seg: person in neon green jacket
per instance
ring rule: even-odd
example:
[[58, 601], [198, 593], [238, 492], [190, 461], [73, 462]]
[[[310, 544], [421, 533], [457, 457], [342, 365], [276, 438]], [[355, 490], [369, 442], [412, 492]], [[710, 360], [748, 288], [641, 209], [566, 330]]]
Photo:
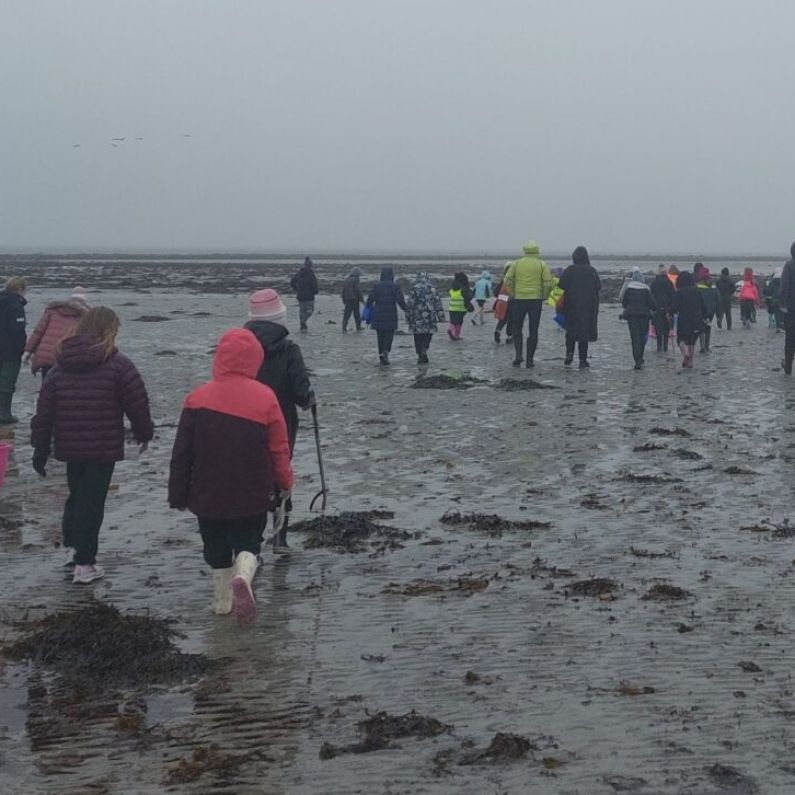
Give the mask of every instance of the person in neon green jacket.
[[539, 255], [539, 245], [534, 241], [529, 241], [524, 247], [524, 255], [510, 266], [505, 276], [504, 285], [508, 294], [513, 300], [513, 318], [514, 330], [513, 337], [516, 354], [513, 364], [517, 367], [522, 363], [524, 343], [523, 330], [525, 316], [529, 322], [529, 334], [527, 342], [527, 350], [526, 367], [534, 367], [534, 356], [538, 342], [538, 331], [543, 303], [550, 295], [552, 288], [552, 277], [548, 267]]

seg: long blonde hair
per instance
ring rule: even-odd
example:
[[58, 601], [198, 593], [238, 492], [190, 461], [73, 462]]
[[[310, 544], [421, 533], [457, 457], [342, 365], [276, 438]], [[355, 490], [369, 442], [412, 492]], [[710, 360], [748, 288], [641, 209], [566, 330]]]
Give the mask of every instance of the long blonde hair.
[[97, 339], [98, 341], [95, 347], [101, 348], [103, 352], [103, 359], [109, 358], [116, 349], [116, 339], [120, 326], [120, 321], [118, 315], [108, 307], [100, 306], [89, 309], [59, 344], [59, 348], [65, 340], [75, 336], [85, 336]]

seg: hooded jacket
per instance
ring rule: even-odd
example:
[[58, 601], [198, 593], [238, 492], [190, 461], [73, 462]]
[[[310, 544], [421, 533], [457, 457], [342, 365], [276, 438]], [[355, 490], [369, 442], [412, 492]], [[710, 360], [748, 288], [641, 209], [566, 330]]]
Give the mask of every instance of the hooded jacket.
[[36, 373], [44, 367], [50, 367], [54, 365], [56, 358], [56, 346], [77, 323], [88, 310], [87, 304], [79, 300], [69, 300], [67, 301], [54, 301], [48, 304], [42, 317], [29, 338], [25, 347], [25, 353], [32, 354], [32, 373]]
[[26, 317], [24, 308], [27, 302], [24, 296], [12, 291], [4, 290], [0, 292], [0, 361], [20, 361], [24, 352], [26, 341]]
[[600, 299], [601, 283], [597, 272], [590, 263], [589, 256], [584, 248], [580, 247], [573, 253], [573, 262], [564, 271], [560, 278], [559, 287], [563, 292], [565, 326], [568, 337], [580, 342], [592, 342], [598, 339], [598, 316]]
[[691, 344], [694, 339], [704, 331], [705, 327], [704, 321], [708, 313], [703, 297], [704, 291], [697, 288], [693, 282], [691, 274], [682, 272], [678, 280], [678, 286], [672, 307], [672, 313], [677, 314], [677, 336], [679, 340]]
[[524, 255], [510, 266], [504, 278], [504, 285], [509, 296], [518, 300], [546, 300], [550, 293], [552, 286], [551, 274], [547, 265], [539, 256], [539, 247], [534, 241], [530, 241], [523, 247]]
[[480, 277], [475, 284], [474, 295], [475, 300], [485, 300], [492, 297], [494, 294], [493, 283], [491, 275], [488, 270], [483, 270]]
[[169, 483], [169, 502], [172, 508], [188, 508], [199, 517], [222, 520], [240, 519], [264, 514], [276, 505], [276, 489], [290, 489], [294, 482], [286, 426], [274, 391], [255, 380], [265, 357], [262, 346], [250, 330], [234, 329], [223, 335], [215, 355], [212, 380], [193, 391], [185, 400], [172, 452]]
[[305, 263], [293, 277], [290, 282], [291, 286], [296, 292], [297, 301], [313, 301], [319, 291], [317, 279], [310, 263]]
[[364, 299], [360, 286], [361, 269], [355, 268], [344, 281], [341, 295], [343, 302], [347, 302], [363, 303]]
[[271, 388], [276, 395], [286, 423], [291, 453], [294, 448], [299, 424], [297, 406], [303, 409], [309, 408], [312, 402], [313, 395], [311, 386], [300, 347], [289, 339], [289, 331], [282, 325], [268, 321], [253, 320], [246, 323], [245, 328], [253, 333], [259, 342], [264, 352], [264, 360], [256, 376], [259, 382]]
[[721, 274], [718, 278], [715, 286], [718, 291], [720, 297], [724, 302], [732, 299], [736, 290], [736, 282], [728, 275]]
[[444, 309], [442, 301], [435, 287], [431, 282], [429, 274], [425, 272], [418, 272], [405, 298], [405, 314], [408, 327], [412, 334], [432, 334], [438, 332], [438, 323], [444, 320]]
[[626, 285], [622, 299], [623, 315], [625, 319], [633, 318], [650, 319], [653, 313], [656, 309], [656, 305], [651, 293], [649, 286], [633, 277]]
[[42, 384], [32, 425], [31, 445], [39, 452], [49, 455], [51, 442], [54, 437], [54, 455], [57, 460], [71, 462], [114, 462], [124, 459], [124, 415], [130, 420], [134, 437], [140, 444], [153, 439], [154, 429], [150, 414], [148, 395], [142, 378], [132, 362], [123, 354], [115, 350], [106, 359], [100, 342], [90, 336], [73, 336], [64, 341], [53, 368]]
[[377, 331], [395, 331], [398, 327], [398, 317], [397, 310], [398, 306], [405, 311], [405, 301], [401, 289], [394, 281], [394, 273], [391, 267], [385, 266], [382, 270], [379, 282], [374, 285], [367, 299], [367, 305], [372, 307], [371, 327]]

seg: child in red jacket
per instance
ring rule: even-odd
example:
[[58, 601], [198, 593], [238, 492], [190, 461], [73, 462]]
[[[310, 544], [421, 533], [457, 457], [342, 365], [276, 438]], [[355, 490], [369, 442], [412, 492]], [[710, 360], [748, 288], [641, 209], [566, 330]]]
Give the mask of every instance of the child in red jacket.
[[743, 281], [739, 291], [739, 298], [742, 324], [745, 329], [750, 328], [754, 318], [755, 310], [760, 304], [760, 298], [754, 275], [752, 268], [748, 267], [744, 270]]
[[197, 516], [204, 547], [204, 558], [213, 570], [214, 597], [213, 609], [219, 616], [233, 611], [241, 621], [252, 621], [257, 613], [251, 585], [257, 566], [262, 531], [269, 511], [273, 511], [279, 497], [288, 497], [294, 481], [286, 425], [275, 392], [255, 379], [266, 354], [253, 332], [243, 329], [233, 329], [222, 336], [215, 355], [212, 380], [192, 392], [185, 401], [172, 453], [169, 484], [169, 502], [172, 508], [190, 510]]

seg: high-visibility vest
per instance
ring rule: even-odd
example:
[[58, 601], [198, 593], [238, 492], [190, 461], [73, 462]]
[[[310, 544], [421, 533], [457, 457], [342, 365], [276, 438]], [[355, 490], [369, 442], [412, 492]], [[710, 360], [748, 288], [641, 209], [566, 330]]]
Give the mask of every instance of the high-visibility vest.
[[466, 308], [462, 290], [451, 289], [449, 292], [449, 312], [455, 312], [466, 313]]

